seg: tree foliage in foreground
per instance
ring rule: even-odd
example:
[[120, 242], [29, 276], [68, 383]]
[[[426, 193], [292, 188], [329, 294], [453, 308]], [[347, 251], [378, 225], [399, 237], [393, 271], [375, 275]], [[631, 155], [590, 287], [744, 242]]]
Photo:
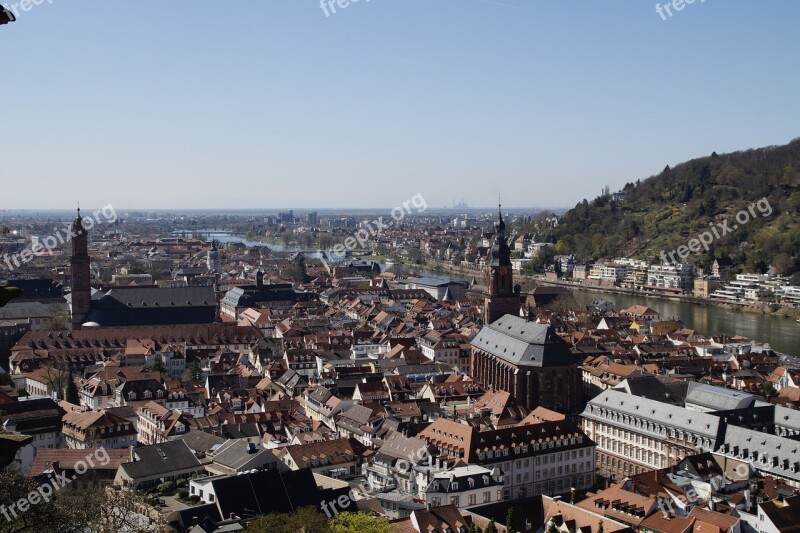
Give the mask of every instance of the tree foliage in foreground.
[[341, 513], [330, 519], [313, 507], [304, 507], [293, 513], [273, 514], [262, 517], [250, 523], [246, 531], [252, 533], [388, 533], [392, 533], [396, 528], [385, 519], [375, 518], [366, 513]]
[[[0, 518], [0, 531], [7, 533], [84, 533], [88, 531], [95, 533], [154, 533], [160, 531], [163, 524], [160, 520], [148, 525], [147, 520], [133, 511], [147, 509], [139, 495], [130, 491], [100, 488], [77, 491], [66, 488], [55, 493], [49, 501], [41, 501], [35, 497], [31, 498], [32, 494], [41, 494], [37, 491], [38, 485], [35, 481], [20, 477], [10, 467], [0, 471]], [[18, 508], [20, 500], [39, 501], [22, 514]]]

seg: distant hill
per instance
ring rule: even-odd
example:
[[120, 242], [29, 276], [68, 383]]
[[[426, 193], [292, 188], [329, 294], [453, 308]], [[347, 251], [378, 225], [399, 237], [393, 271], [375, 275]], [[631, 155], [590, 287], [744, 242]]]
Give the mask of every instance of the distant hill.
[[[771, 266], [784, 275], [800, 274], [800, 142], [799, 138], [784, 146], [774, 146], [721, 155], [714, 154], [665, 169], [658, 175], [626, 185], [624, 199], [607, 193], [591, 201], [584, 200], [564, 215], [557, 227], [540, 236], [556, 242], [558, 253], [574, 253], [581, 259], [600, 259], [624, 256], [658, 261], [662, 250], [669, 252], [687, 244], [701, 233], [715, 228], [720, 238], [715, 236], [707, 252], [693, 253], [685, 260], [707, 269], [716, 257], [729, 256], [742, 270], [764, 272]], [[736, 229], [726, 235], [720, 223]]]

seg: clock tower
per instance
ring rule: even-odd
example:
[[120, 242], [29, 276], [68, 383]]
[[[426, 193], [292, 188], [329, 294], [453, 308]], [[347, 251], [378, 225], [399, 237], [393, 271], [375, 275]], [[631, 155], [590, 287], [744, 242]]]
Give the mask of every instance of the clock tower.
[[502, 218], [502, 208], [500, 205], [499, 222], [495, 225], [496, 233], [495, 242], [491, 250], [491, 260], [487, 270], [487, 281], [488, 293], [485, 300], [484, 324], [490, 324], [507, 314], [519, 315], [520, 305], [520, 287], [514, 285], [511, 258], [511, 252], [507, 242], [505, 223]]

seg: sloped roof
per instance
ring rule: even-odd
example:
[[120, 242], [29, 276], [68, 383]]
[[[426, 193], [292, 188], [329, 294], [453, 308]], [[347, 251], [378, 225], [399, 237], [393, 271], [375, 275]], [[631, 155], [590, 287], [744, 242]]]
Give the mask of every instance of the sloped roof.
[[135, 453], [138, 458], [136, 462], [123, 464], [119, 467], [132, 479], [135, 479], [169, 474], [173, 472], [188, 470], [195, 468], [200, 469], [202, 465], [183, 440], [176, 440], [159, 444], [136, 448]]
[[536, 367], [555, 366], [568, 366], [577, 362], [576, 358], [572, 353], [568, 344], [556, 334], [552, 327], [544, 324], [529, 322], [525, 319], [511, 315], [506, 315], [489, 325], [484, 326], [470, 344], [475, 348], [490, 353], [499, 358], [518, 366], [532, 366]]

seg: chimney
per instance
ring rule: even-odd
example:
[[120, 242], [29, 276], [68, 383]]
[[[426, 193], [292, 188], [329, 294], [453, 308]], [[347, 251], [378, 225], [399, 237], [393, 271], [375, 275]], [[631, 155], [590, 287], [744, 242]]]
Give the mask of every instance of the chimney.
[[135, 455], [134, 446], [130, 445], [132, 446], [129, 446], [129, 462], [135, 462]]
[[263, 279], [264, 275], [263, 272], [259, 270], [256, 275], [256, 285], [259, 289], [263, 288]]

